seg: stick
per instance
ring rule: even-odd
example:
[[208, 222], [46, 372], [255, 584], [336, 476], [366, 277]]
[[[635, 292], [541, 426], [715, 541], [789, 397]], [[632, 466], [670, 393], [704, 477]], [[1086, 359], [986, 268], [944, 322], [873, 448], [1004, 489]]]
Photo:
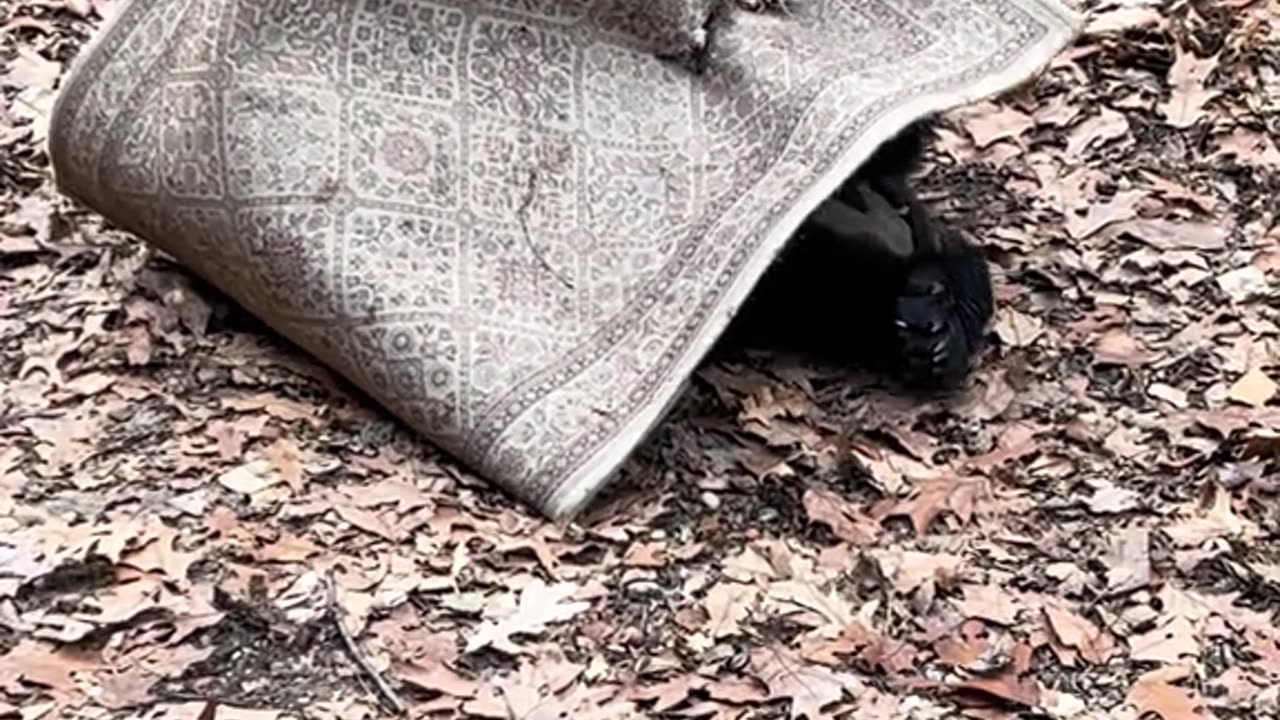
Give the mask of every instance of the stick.
[[530, 252], [543, 268], [569, 290], [574, 290], [574, 284], [557, 270], [542, 253], [533, 241], [529, 231], [526, 216], [536, 197], [538, 173], [534, 170], [530, 174], [526, 195], [517, 210], [517, 214], [525, 243]]
[[328, 611], [333, 619], [346, 650], [358, 666], [372, 681], [384, 705], [395, 714], [402, 715], [407, 712], [407, 707], [382, 675], [362, 654], [344, 624], [345, 610], [339, 606], [337, 601], [336, 584], [331, 567], [326, 575]]

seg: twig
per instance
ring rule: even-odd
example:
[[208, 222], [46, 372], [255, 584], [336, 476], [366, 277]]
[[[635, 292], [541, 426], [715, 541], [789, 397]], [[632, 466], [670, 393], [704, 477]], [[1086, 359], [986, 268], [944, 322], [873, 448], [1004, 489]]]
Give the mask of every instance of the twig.
[[531, 170], [528, 185], [525, 197], [517, 210], [517, 214], [523, 234], [524, 241], [532, 254], [546, 270], [569, 290], [574, 290], [574, 285], [570, 280], [559, 273], [541, 252], [533, 242], [528, 228], [526, 216], [535, 198], [538, 178], [536, 170]]
[[331, 567], [326, 575], [328, 609], [346, 649], [351, 657], [359, 667], [371, 680], [385, 706], [396, 715], [404, 715], [407, 711], [407, 707], [382, 675], [363, 655], [348, 631], [344, 622], [345, 611], [337, 602], [336, 584]]

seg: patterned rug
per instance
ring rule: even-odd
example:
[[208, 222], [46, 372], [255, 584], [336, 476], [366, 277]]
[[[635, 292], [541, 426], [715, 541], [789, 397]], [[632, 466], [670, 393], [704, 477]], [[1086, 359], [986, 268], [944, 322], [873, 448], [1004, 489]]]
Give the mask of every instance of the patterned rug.
[[1031, 77], [1073, 37], [1078, 20], [1054, 0], [551, 0], [129, 0], [79, 60], [55, 108], [49, 147], [61, 190], [172, 255], [288, 338], [338, 371], [438, 446], [552, 518], [574, 515], [599, 490], [670, 405], [745, 297], [802, 219], [882, 141], [920, 116], [998, 93]]

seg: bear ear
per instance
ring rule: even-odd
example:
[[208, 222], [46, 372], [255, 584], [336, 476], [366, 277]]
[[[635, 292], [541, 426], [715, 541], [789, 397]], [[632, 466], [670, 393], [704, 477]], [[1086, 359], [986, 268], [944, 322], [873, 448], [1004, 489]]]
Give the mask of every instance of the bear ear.
[[855, 250], [875, 256], [883, 255], [886, 260], [891, 259], [906, 261], [915, 255], [917, 242], [913, 235], [912, 225], [880, 195], [866, 186], [859, 184], [858, 192], [864, 211], [835, 197], [827, 199], [809, 216], [809, 223], [812, 228], [841, 241], [853, 245]]

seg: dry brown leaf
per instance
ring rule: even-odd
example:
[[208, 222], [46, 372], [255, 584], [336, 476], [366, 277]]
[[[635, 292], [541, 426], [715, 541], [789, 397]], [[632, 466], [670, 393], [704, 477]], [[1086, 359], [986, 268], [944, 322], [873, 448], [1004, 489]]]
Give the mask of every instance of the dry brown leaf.
[[932, 582], [941, 585], [950, 585], [958, 575], [964, 559], [959, 556], [945, 553], [930, 553], [893, 548], [868, 551], [867, 556], [876, 563], [883, 577], [892, 583], [896, 591], [902, 594], [909, 594], [926, 583]]
[[983, 422], [995, 420], [1004, 414], [1013, 404], [1017, 397], [1017, 393], [1008, 380], [1005, 372], [999, 371], [983, 374], [975, 380], [975, 386], [955, 408], [956, 412], [962, 416]]
[[1153, 714], [1164, 720], [1202, 720], [1205, 716], [1202, 711], [1203, 701], [1195, 690], [1170, 684], [1187, 676], [1188, 670], [1181, 667], [1158, 669], [1141, 676], [1135, 683], [1128, 694], [1126, 701], [1135, 708], [1139, 715]]
[[977, 678], [952, 685], [953, 690], [982, 693], [1032, 709], [1039, 707], [1041, 696], [1041, 689], [1034, 679], [1023, 679], [1014, 671], [1006, 671], [992, 677]]
[[725, 577], [740, 582], [766, 582], [783, 579], [789, 576], [790, 570], [784, 558], [779, 558], [772, 548], [762, 543], [754, 543], [746, 546], [740, 554], [725, 559], [722, 567]]
[[263, 412], [285, 422], [291, 422], [299, 420], [314, 421], [319, 414], [316, 407], [305, 403], [284, 398], [268, 393], [259, 393], [252, 395], [226, 398], [222, 400], [222, 407], [242, 413], [253, 412]]
[[296, 563], [302, 562], [321, 551], [320, 547], [306, 538], [288, 532], [284, 530], [277, 539], [273, 542], [258, 548], [255, 554], [256, 559], [261, 562]]
[[1124, 529], [1117, 537], [1113, 538], [1111, 548], [1106, 558], [1107, 574], [1107, 592], [1112, 593], [1125, 593], [1148, 586], [1152, 581], [1152, 572], [1149, 552], [1150, 542], [1150, 532], [1145, 528], [1135, 526]]
[[385, 521], [382, 516], [376, 513], [349, 506], [343, 503], [333, 503], [332, 508], [343, 521], [360, 530], [377, 536], [391, 542], [399, 542], [404, 534], [398, 529]]
[[1148, 386], [1146, 391], [1148, 396], [1161, 400], [1176, 408], [1183, 409], [1189, 407], [1189, 399], [1186, 392], [1178, 388], [1173, 387], [1169, 385], [1157, 382]]
[[263, 460], [256, 460], [239, 466], [221, 474], [216, 478], [218, 483], [230, 490], [246, 495], [253, 495], [283, 481], [281, 477], [273, 472], [269, 462]]
[[462, 676], [442, 662], [434, 661], [426, 665], [415, 661], [411, 662], [395, 662], [392, 669], [394, 675], [407, 684], [426, 690], [462, 699], [474, 697], [479, 692], [480, 684]]
[[766, 589], [766, 596], [771, 600], [784, 606], [791, 605], [808, 610], [817, 615], [827, 625], [840, 629], [852, 623], [854, 618], [852, 603], [833, 591], [823, 591], [808, 580], [783, 580], [770, 584]]
[[979, 672], [989, 672], [991, 668], [990, 660], [1000, 653], [997, 645], [1001, 636], [989, 634], [983, 622], [979, 620], [967, 620], [952, 631], [935, 640], [931, 646], [940, 661], [960, 670]]
[[295, 442], [287, 438], [282, 438], [263, 449], [263, 455], [273, 469], [286, 484], [295, 492], [300, 492], [304, 489], [305, 477], [301, 451]]
[[1150, 7], [1133, 7], [1122, 3], [1120, 6], [1092, 14], [1089, 19], [1084, 29], [1084, 35], [1098, 35], [1120, 33], [1128, 30], [1163, 26], [1165, 22], [1164, 15], [1157, 9]]
[[1163, 250], [1219, 250], [1225, 248], [1230, 235], [1229, 221], [1203, 222], [1143, 218], [1130, 220], [1115, 225], [1112, 230], [1115, 234], [1132, 236], [1155, 248]]
[[1152, 363], [1159, 355], [1144, 348], [1138, 339], [1120, 329], [1113, 329], [1100, 336], [1094, 345], [1094, 356], [1095, 362], [1105, 365], [1124, 365], [1132, 367], [1139, 367]]
[[514, 611], [496, 621], [488, 621], [479, 627], [467, 642], [466, 651], [470, 653], [489, 645], [514, 655], [519, 649], [512, 643], [511, 636], [517, 634], [540, 634], [551, 624], [567, 621], [590, 607], [590, 602], [568, 602], [577, 591], [577, 586], [570, 583], [559, 583], [548, 585], [539, 579], [535, 579], [521, 592], [518, 604]]
[[1095, 491], [1088, 501], [1089, 511], [1095, 514], [1115, 514], [1124, 513], [1139, 507], [1140, 496], [1134, 491], [1119, 487], [1108, 481], [1102, 480], [1095, 485]]
[[1247, 540], [1256, 536], [1260, 531], [1257, 525], [1248, 519], [1239, 517], [1233, 509], [1230, 492], [1217, 483], [1210, 483], [1205, 489], [1200, 499], [1191, 510], [1192, 516], [1164, 527], [1163, 532], [1179, 547], [1195, 547], [1208, 540], [1219, 538], [1235, 538]]
[[827, 524], [836, 538], [857, 546], [864, 546], [874, 542], [881, 528], [874, 520], [863, 513], [854, 505], [835, 493], [824, 489], [810, 488], [805, 491], [803, 502], [808, 518], [813, 522]]
[[161, 571], [169, 578], [180, 583], [186, 581], [188, 569], [201, 557], [200, 551], [186, 552], [177, 549], [176, 542], [181, 535], [177, 530], [158, 524], [152, 529], [152, 536], [146, 544], [136, 552], [128, 553], [122, 556], [122, 562], [143, 571]]
[[1228, 394], [1229, 398], [1243, 404], [1258, 407], [1264, 406], [1277, 395], [1277, 384], [1264, 372], [1260, 368], [1254, 367], [1242, 376], [1229, 387]]
[[1194, 124], [1205, 115], [1204, 107], [1210, 99], [1217, 95], [1216, 91], [1206, 89], [1205, 82], [1208, 76], [1218, 65], [1218, 56], [1200, 59], [1180, 44], [1176, 51], [1176, 59], [1169, 71], [1170, 98], [1159, 107], [1168, 123], [1176, 128], [1186, 128]]
[[704, 686], [704, 690], [712, 699], [733, 705], [753, 705], [769, 700], [770, 694], [759, 683], [750, 678], [720, 678]]
[[[1214, 196], [1208, 194], [1197, 192], [1178, 182], [1173, 181], [1144, 169], [1140, 174], [1144, 179], [1149, 187], [1168, 199], [1185, 202], [1203, 213], [1213, 214], [1217, 203]], [[1178, 223], [1179, 227], [1185, 223]]]
[[1219, 148], [1213, 153], [1214, 158], [1228, 156], [1236, 158], [1240, 163], [1262, 167], [1280, 167], [1280, 153], [1274, 139], [1266, 133], [1237, 126], [1230, 133], [1214, 138]]
[[846, 660], [845, 656], [856, 655], [876, 641], [877, 637], [875, 633], [869, 630], [856, 620], [848, 626], [834, 639], [825, 638], [819, 633], [811, 633], [802, 640], [800, 654], [807, 661], [834, 667], [844, 666]]
[[1141, 190], [1128, 190], [1116, 193], [1107, 203], [1090, 203], [1086, 208], [1085, 214], [1071, 213], [1067, 215], [1065, 224], [1068, 233], [1077, 240], [1084, 240], [1099, 232], [1110, 225], [1132, 219], [1136, 216], [1138, 204], [1146, 197], [1146, 192]]
[[1079, 158], [1082, 153], [1095, 144], [1104, 144], [1108, 141], [1124, 135], [1130, 130], [1127, 118], [1122, 114], [1108, 108], [1103, 108], [1100, 113], [1083, 122], [1071, 131], [1066, 150], [1066, 158]]
[[764, 647], [752, 652], [751, 665], [754, 674], [768, 689], [768, 698], [773, 699], [789, 699], [791, 703], [790, 717], [795, 718], [805, 715], [811, 720], [827, 717], [821, 710], [842, 698], [846, 689], [855, 694], [861, 683], [854, 676], [807, 663], [788, 649], [780, 647]]
[[656, 568], [664, 567], [668, 562], [668, 545], [663, 542], [651, 542], [649, 543], [633, 543], [627, 550], [623, 557], [622, 564], [629, 567]]
[[1071, 611], [1052, 604], [1047, 604], [1043, 609], [1048, 625], [1054, 636], [1062, 645], [1080, 652], [1081, 656], [1091, 663], [1096, 664], [1105, 663], [1114, 647], [1110, 635], [1098, 629], [1093, 623]]
[[963, 597], [956, 601], [956, 605], [967, 618], [979, 618], [993, 623], [1010, 627], [1016, 625], [1018, 613], [1025, 607], [1018, 599], [997, 585], [971, 585], [962, 585]]
[[742, 409], [738, 416], [739, 423], [746, 425], [753, 422], [765, 427], [771, 425], [774, 420], [780, 418], [800, 419], [806, 416], [812, 410], [811, 403], [804, 394], [784, 386], [766, 385], [757, 388], [742, 400]]
[[649, 712], [660, 714], [671, 710], [686, 700], [691, 692], [704, 689], [710, 681], [705, 678], [685, 673], [653, 685], [633, 687], [627, 691], [626, 696], [630, 700], [653, 701]]
[[970, 521], [977, 500], [986, 494], [986, 482], [980, 478], [966, 478], [948, 476], [922, 484], [914, 494], [903, 500], [885, 502], [873, 513], [873, 517], [883, 520], [893, 517], [904, 516], [909, 518], [916, 535], [921, 536], [927, 532], [941, 513], [949, 509], [963, 525]]
[[1038, 104], [1033, 112], [1037, 125], [1041, 127], [1064, 127], [1070, 125], [1081, 112], [1081, 107], [1066, 93], [1060, 93]]
[[917, 673], [917, 651], [915, 646], [905, 641], [876, 634], [858, 656], [865, 666], [882, 671], [890, 675], [911, 675]]
[[718, 639], [738, 634], [741, 630], [740, 625], [750, 614], [751, 608], [755, 605], [759, 592], [754, 586], [724, 581], [712, 587], [707, 593], [704, 604], [708, 617], [706, 628], [712, 638]]
[[107, 666], [96, 652], [74, 650], [70, 647], [60, 648], [30, 639], [21, 639], [16, 646], [0, 657], [0, 677], [15, 681], [22, 680], [66, 693], [74, 693], [77, 688], [76, 676], [91, 672]]
[[1044, 333], [1044, 327], [1036, 318], [1024, 314], [1011, 307], [1005, 307], [997, 311], [993, 329], [1004, 344], [1011, 347], [1027, 347], [1033, 345], [1038, 338]]
[[1132, 660], [1176, 664], [1198, 656], [1202, 649], [1195, 628], [1188, 619], [1180, 616], [1146, 633], [1128, 638]]
[[979, 149], [985, 148], [1001, 139], [1009, 139], [1017, 142], [1021, 135], [1035, 127], [1035, 121], [1028, 115], [1010, 106], [985, 103], [977, 108], [965, 118], [965, 128]]
[[46, 59], [29, 47], [17, 46], [16, 55], [8, 64], [8, 71], [0, 77], [0, 85], [21, 90], [34, 89], [50, 93], [62, 72], [61, 64]]

